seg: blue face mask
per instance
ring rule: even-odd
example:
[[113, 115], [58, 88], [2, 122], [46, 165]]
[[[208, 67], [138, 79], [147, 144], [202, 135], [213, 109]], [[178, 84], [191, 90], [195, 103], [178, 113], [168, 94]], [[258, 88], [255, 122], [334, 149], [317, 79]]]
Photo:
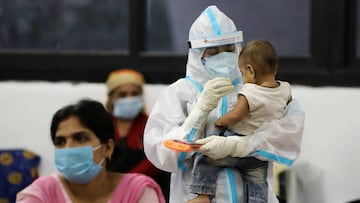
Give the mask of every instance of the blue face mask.
[[98, 149], [103, 145], [99, 145], [93, 149], [91, 146], [79, 147], [71, 148], [55, 149], [55, 165], [57, 169], [67, 180], [80, 184], [84, 184], [88, 182], [98, 175], [102, 168], [102, 163], [104, 159], [98, 164], [95, 164], [93, 160], [93, 151]]
[[130, 120], [135, 118], [143, 108], [143, 104], [142, 101], [141, 96], [136, 96], [132, 97], [125, 98], [121, 99], [118, 99], [114, 101], [113, 115], [118, 118], [128, 119]]
[[220, 53], [215, 55], [208, 58], [203, 58], [203, 64], [206, 71], [211, 78], [221, 77], [230, 78], [232, 73], [235, 68], [237, 68], [238, 58], [236, 53], [230, 52], [222, 52]]

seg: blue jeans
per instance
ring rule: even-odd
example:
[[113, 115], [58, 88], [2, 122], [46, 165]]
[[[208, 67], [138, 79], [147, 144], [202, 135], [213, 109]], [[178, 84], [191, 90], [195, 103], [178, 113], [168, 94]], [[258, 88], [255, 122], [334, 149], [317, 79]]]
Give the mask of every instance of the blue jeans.
[[220, 160], [216, 160], [216, 166], [213, 160], [202, 154], [196, 154], [190, 185], [190, 192], [196, 194], [204, 194], [212, 196], [215, 196], [217, 173], [222, 169], [227, 167], [231, 167], [239, 169], [244, 183], [244, 190], [245, 198], [247, 203], [266, 203], [268, 194], [268, 187], [266, 179], [267, 175], [268, 162], [259, 160], [253, 157], [246, 157], [242, 158], [228, 157]]

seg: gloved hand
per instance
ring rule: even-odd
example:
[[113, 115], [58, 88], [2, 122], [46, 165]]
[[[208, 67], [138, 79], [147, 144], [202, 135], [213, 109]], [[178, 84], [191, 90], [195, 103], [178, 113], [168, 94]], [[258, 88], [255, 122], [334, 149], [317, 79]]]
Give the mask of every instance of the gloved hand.
[[222, 97], [230, 93], [234, 90], [234, 87], [230, 79], [226, 78], [218, 77], [220, 78], [215, 78], [211, 80], [210, 80], [206, 83], [197, 103], [198, 106], [202, 111], [209, 112], [217, 106], [220, 99]]
[[232, 84], [231, 80], [227, 78], [215, 78], [210, 80], [206, 83], [202, 92], [199, 97], [199, 98], [194, 108], [188, 116], [184, 122], [183, 126], [187, 131], [193, 128], [197, 129], [202, 129], [206, 122], [209, 112], [217, 106], [220, 98], [230, 93], [234, 90], [234, 86]]
[[228, 137], [212, 135], [212, 136], [207, 137], [196, 141], [196, 144], [202, 144], [198, 151], [202, 153], [215, 160], [224, 158], [228, 156], [237, 157], [243, 157], [247, 156], [250, 152], [250, 148], [249, 148], [248, 144], [250, 137], [251, 136], [228, 136]]

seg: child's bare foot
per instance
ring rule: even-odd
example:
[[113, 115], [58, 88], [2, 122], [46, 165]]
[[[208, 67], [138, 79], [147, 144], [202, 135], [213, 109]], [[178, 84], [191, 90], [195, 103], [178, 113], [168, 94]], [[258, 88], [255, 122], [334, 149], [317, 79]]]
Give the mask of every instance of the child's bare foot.
[[210, 197], [209, 195], [205, 195], [201, 194], [202, 195], [199, 195], [195, 198], [191, 200], [187, 201], [187, 203], [210, 203]]

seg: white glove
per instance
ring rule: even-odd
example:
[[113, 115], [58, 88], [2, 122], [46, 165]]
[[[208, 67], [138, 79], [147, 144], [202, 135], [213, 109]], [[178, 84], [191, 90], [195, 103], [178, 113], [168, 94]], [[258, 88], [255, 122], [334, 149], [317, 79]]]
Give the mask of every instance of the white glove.
[[198, 130], [203, 128], [207, 120], [209, 112], [217, 106], [220, 98], [230, 93], [234, 90], [234, 86], [232, 84], [231, 80], [227, 78], [215, 78], [210, 80], [206, 83], [202, 92], [200, 95], [198, 100], [194, 108], [188, 116], [184, 122], [183, 127], [187, 130], [194, 128]]
[[220, 99], [222, 97], [230, 93], [234, 90], [234, 86], [232, 84], [231, 80], [227, 78], [223, 78], [219, 77], [220, 78], [215, 78], [211, 80], [210, 80], [206, 83], [197, 103], [198, 106], [202, 111], [209, 112], [217, 106]]
[[248, 144], [250, 137], [251, 136], [228, 136], [228, 137], [212, 135], [212, 136], [207, 137], [196, 141], [196, 144], [202, 144], [198, 151], [202, 153], [215, 160], [224, 158], [228, 156], [237, 157], [244, 157], [248, 155], [250, 151]]

